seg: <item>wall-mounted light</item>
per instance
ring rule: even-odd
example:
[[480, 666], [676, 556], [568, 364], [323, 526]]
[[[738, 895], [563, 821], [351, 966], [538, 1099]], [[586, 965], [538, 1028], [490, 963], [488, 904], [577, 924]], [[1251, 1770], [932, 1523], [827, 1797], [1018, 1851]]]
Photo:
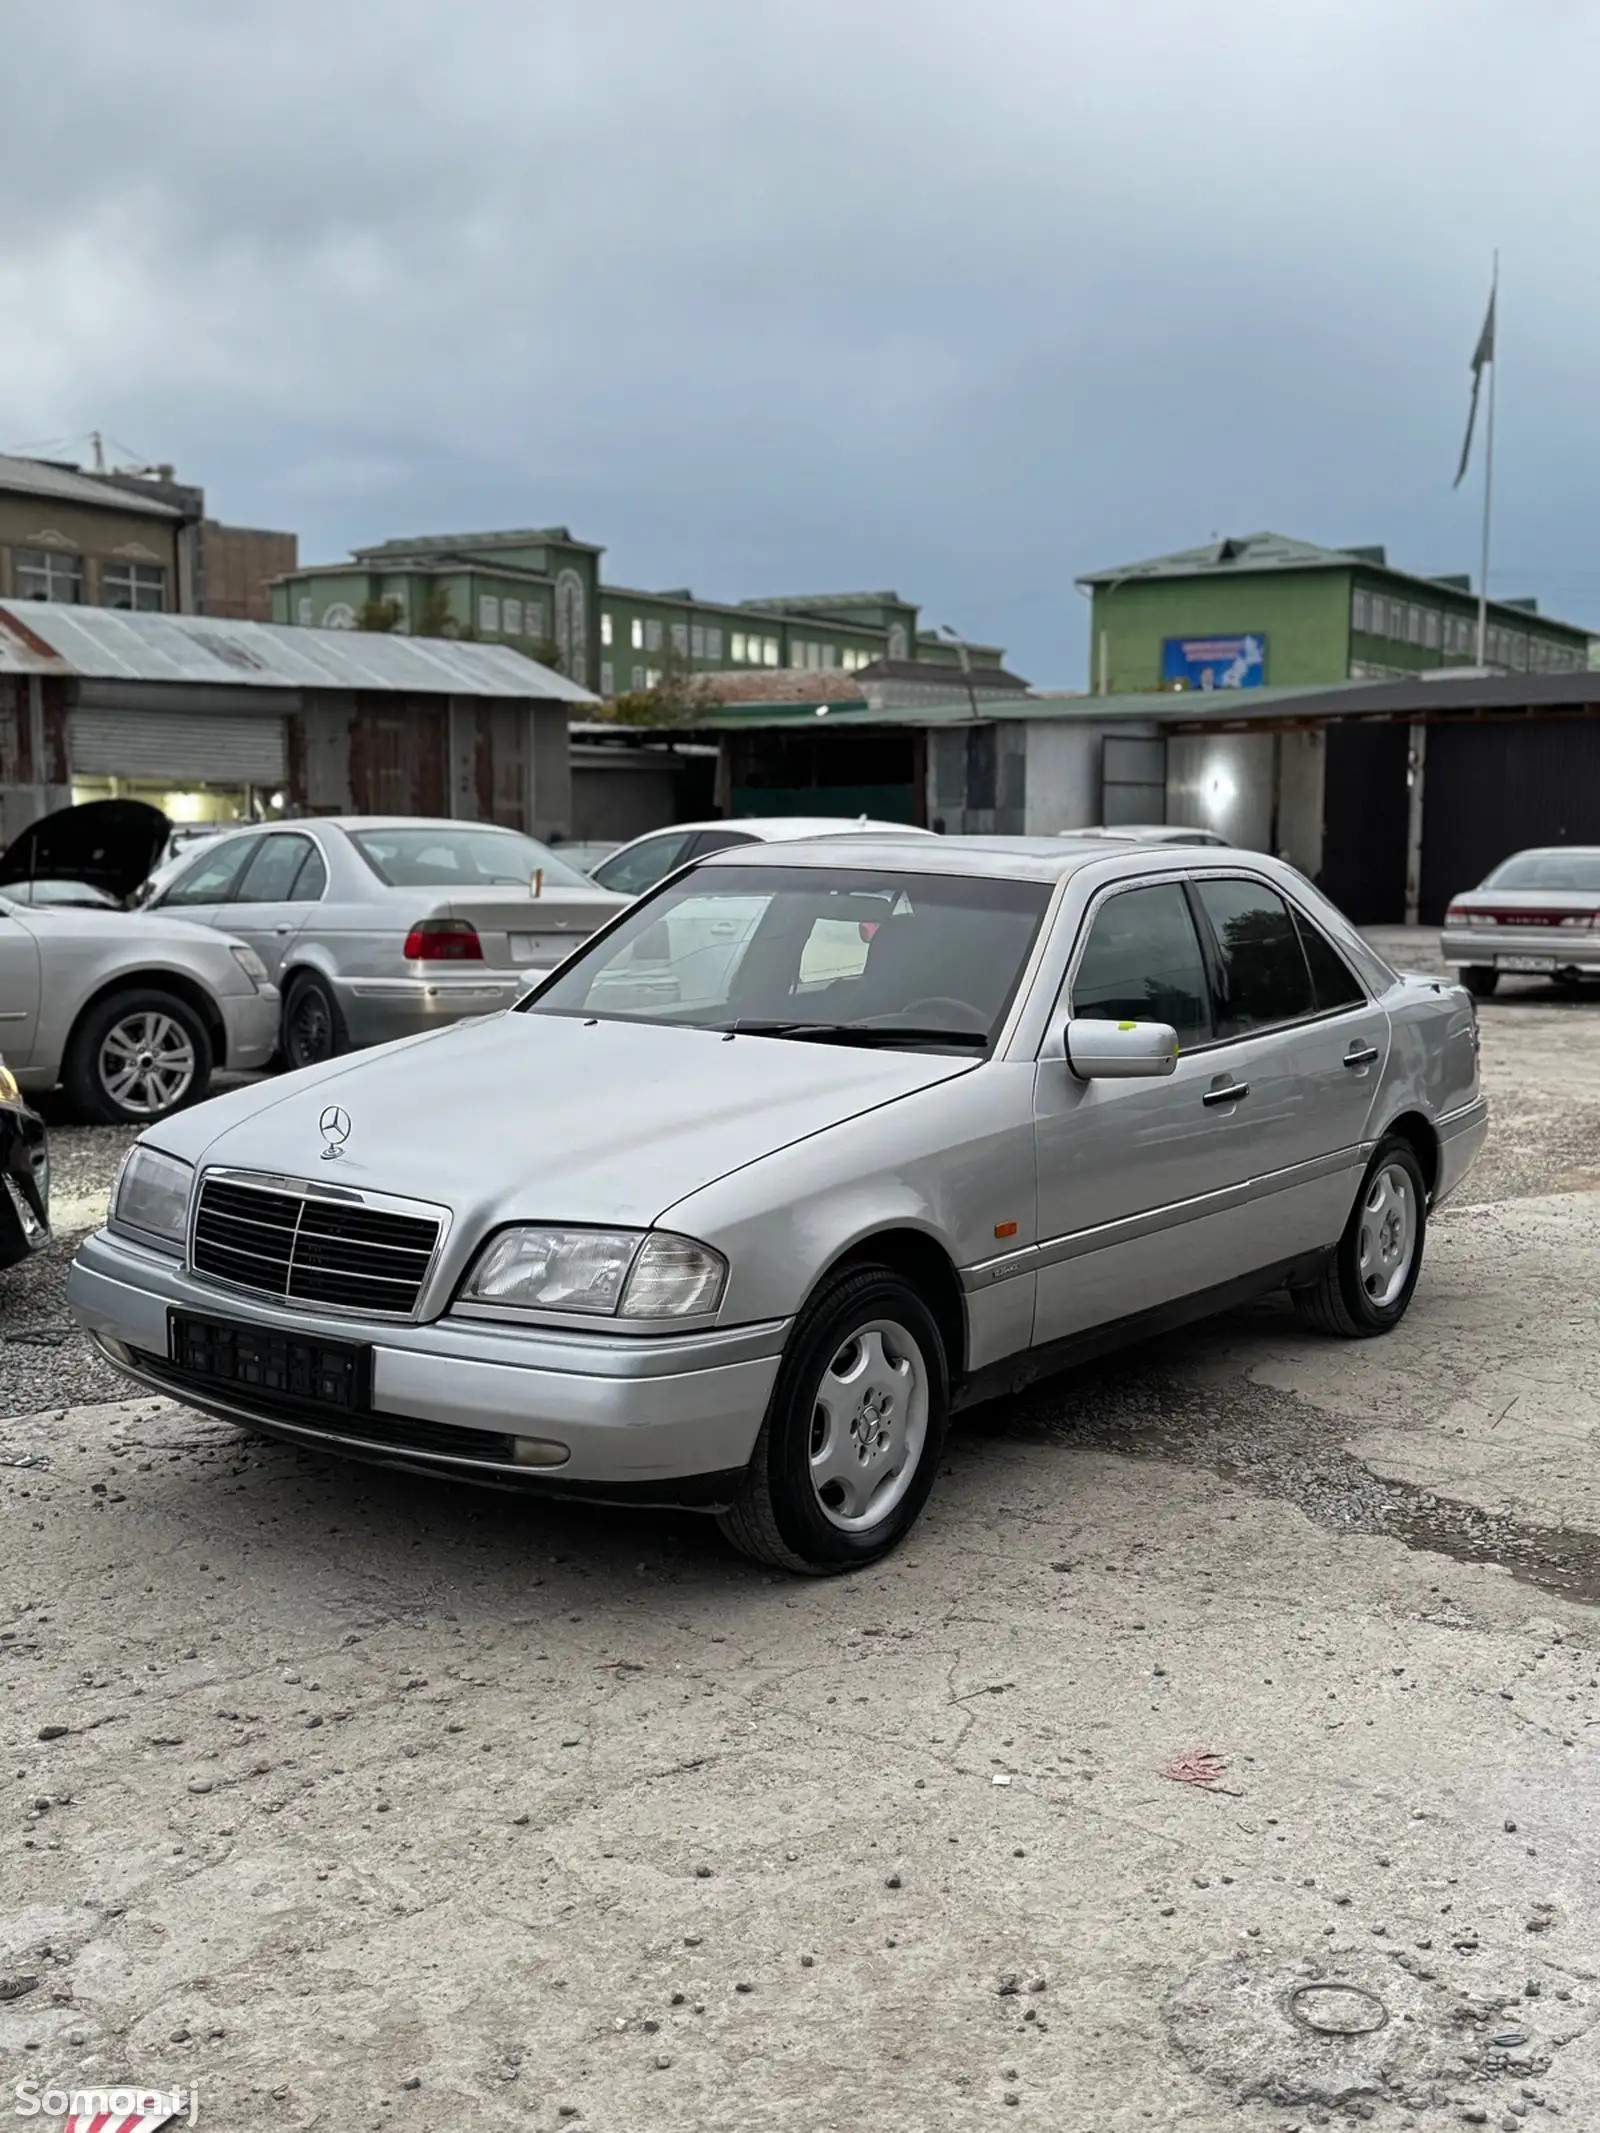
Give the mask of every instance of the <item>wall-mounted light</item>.
[[1237, 796], [1237, 787], [1232, 776], [1227, 771], [1217, 770], [1209, 774], [1205, 784], [1205, 796], [1209, 805], [1215, 810], [1222, 811], [1231, 805]]

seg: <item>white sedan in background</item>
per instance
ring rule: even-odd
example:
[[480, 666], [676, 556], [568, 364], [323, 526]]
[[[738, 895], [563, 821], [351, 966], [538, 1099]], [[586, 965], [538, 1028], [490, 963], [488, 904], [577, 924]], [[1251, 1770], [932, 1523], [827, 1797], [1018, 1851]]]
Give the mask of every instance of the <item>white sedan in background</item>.
[[721, 850], [760, 843], [773, 843], [849, 834], [929, 836], [935, 833], [913, 826], [860, 818], [798, 817], [758, 817], [682, 823], [645, 834], [620, 847], [592, 870], [592, 879], [601, 886], [633, 897], [644, 893], [684, 863]]

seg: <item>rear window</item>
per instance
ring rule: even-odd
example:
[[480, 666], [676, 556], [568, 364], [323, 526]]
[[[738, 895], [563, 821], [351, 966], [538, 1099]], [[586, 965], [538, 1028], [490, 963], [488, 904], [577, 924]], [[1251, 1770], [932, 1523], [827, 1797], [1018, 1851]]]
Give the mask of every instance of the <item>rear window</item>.
[[380, 880], [391, 886], [462, 890], [491, 886], [525, 886], [541, 871], [545, 886], [592, 887], [594, 883], [547, 848], [517, 832], [462, 825], [359, 830], [349, 832], [353, 844]]
[[1600, 851], [1562, 851], [1518, 853], [1489, 874], [1481, 886], [1487, 889], [1502, 889], [1600, 892]]

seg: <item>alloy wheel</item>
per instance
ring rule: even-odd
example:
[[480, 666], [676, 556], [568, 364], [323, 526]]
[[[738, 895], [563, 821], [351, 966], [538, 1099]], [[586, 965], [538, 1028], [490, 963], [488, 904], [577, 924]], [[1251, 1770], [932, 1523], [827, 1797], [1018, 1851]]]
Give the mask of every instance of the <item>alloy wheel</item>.
[[181, 1023], [168, 1014], [153, 1009], [133, 1013], [113, 1023], [102, 1041], [98, 1061], [99, 1080], [108, 1097], [130, 1115], [152, 1118], [166, 1114], [180, 1103], [195, 1080], [197, 1062], [194, 1042]]
[[1399, 1164], [1389, 1164], [1378, 1172], [1369, 1182], [1361, 1213], [1358, 1249], [1359, 1279], [1369, 1302], [1378, 1309], [1387, 1309], [1403, 1291], [1415, 1255], [1418, 1227], [1416, 1197], [1412, 1178]]

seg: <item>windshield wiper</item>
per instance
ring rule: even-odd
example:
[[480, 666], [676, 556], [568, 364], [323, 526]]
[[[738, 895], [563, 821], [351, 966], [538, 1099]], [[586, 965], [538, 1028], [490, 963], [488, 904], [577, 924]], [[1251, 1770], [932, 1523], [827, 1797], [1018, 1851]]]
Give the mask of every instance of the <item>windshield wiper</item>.
[[968, 1049], [987, 1049], [988, 1035], [968, 1031], [904, 1026], [880, 1026], [835, 1022], [740, 1020], [724, 1027], [726, 1034], [802, 1039], [867, 1046], [938, 1042]]

